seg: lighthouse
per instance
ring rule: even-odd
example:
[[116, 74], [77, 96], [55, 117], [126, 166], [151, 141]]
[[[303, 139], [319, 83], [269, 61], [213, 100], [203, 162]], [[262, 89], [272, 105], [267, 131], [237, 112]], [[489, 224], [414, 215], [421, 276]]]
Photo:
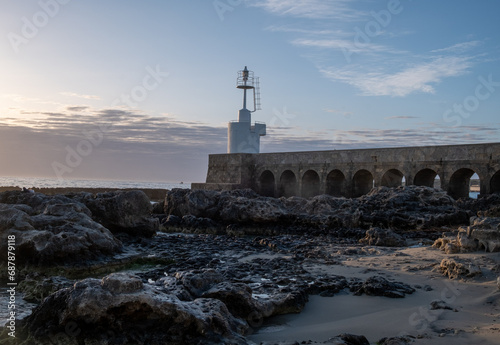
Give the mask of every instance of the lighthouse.
[[[239, 110], [238, 120], [229, 122], [228, 127], [228, 153], [260, 153], [260, 137], [266, 135], [266, 123], [255, 122], [252, 126], [251, 119], [251, 113], [260, 110], [260, 102], [259, 79], [254, 77], [253, 72], [248, 70], [246, 66], [243, 70], [238, 72], [237, 84], [237, 88], [243, 90], [243, 108]], [[247, 110], [247, 91], [252, 90], [253, 102], [253, 111]]]

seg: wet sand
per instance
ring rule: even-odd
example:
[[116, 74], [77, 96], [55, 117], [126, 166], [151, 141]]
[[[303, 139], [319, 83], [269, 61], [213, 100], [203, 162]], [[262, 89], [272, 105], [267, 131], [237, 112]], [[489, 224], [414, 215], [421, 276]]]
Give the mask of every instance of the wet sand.
[[[478, 253], [460, 254], [449, 256], [438, 250], [427, 247], [420, 248], [378, 249], [380, 254], [352, 257], [343, 257], [339, 265], [324, 265], [312, 264], [304, 267], [309, 271], [318, 274], [335, 274], [363, 278], [373, 275], [381, 275], [390, 280], [401, 281], [416, 288], [416, 292], [402, 299], [368, 296], [354, 296], [346, 290], [332, 297], [310, 296], [310, 300], [301, 314], [277, 316], [270, 319], [249, 338], [256, 343], [265, 342], [275, 343], [279, 341], [313, 341], [322, 342], [342, 333], [348, 333], [366, 336], [370, 343], [374, 343], [382, 338], [408, 335], [418, 344], [500, 344], [500, 292], [496, 281], [500, 264], [500, 253]], [[472, 259], [481, 268], [483, 276], [472, 279], [450, 280], [433, 268], [444, 258]], [[441, 309], [431, 310], [430, 303], [437, 300], [444, 301], [452, 310]]]

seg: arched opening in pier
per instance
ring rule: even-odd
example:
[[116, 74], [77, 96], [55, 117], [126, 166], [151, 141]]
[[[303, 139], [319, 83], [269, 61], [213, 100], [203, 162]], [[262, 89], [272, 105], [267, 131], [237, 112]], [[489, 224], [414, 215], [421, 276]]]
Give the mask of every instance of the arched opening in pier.
[[313, 170], [310, 170], [306, 171], [302, 178], [302, 185], [301, 196], [307, 198], [312, 197], [319, 194], [320, 186], [320, 179], [318, 174]]
[[269, 196], [274, 197], [275, 181], [274, 175], [271, 171], [267, 170], [265, 170], [260, 176], [259, 182], [260, 184], [260, 194], [264, 196]]
[[373, 176], [369, 171], [365, 170], [358, 170], [353, 177], [353, 197], [359, 197], [368, 193], [372, 189], [374, 184], [374, 180]]
[[346, 179], [344, 174], [339, 170], [333, 170], [327, 175], [326, 188], [326, 193], [333, 196], [345, 196], [345, 183]]
[[290, 170], [286, 170], [281, 174], [279, 186], [279, 196], [289, 197], [297, 195], [297, 179], [295, 174]]
[[[475, 173], [474, 171], [468, 168], [462, 168], [453, 173], [450, 179], [448, 187], [448, 194], [456, 199], [462, 198], [466, 198], [470, 197], [471, 189], [471, 178]], [[479, 179], [474, 179], [479, 182]]]
[[419, 186], [425, 186], [433, 188], [440, 189], [441, 187], [441, 181], [439, 176], [436, 171], [432, 170], [433, 169], [425, 168], [427, 169], [420, 170], [415, 176], [414, 181], [414, 185]]
[[500, 193], [500, 171], [497, 171], [492, 177], [490, 181], [490, 193]]
[[404, 174], [400, 171], [396, 169], [390, 169], [383, 175], [381, 183], [382, 186], [391, 187], [398, 187], [403, 185]]

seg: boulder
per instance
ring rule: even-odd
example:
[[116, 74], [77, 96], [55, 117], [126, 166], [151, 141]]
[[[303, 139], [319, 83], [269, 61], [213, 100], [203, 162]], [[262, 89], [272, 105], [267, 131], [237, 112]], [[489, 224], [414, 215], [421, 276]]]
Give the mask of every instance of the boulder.
[[406, 345], [411, 343], [412, 341], [413, 340], [409, 337], [405, 337], [401, 336], [399, 337], [388, 337], [380, 339], [376, 344], [381, 345]]
[[[140, 283], [140, 278], [131, 274], [112, 274], [100, 280], [89, 278], [75, 283], [73, 287], [60, 290], [44, 300], [23, 323], [24, 328], [37, 344], [88, 344], [92, 343], [149, 344], [155, 345], [168, 344], [246, 344], [241, 334], [245, 334], [248, 324], [232, 316], [224, 304], [216, 299], [202, 298], [187, 302], [180, 301], [177, 297], [164, 293], [149, 285]], [[60, 341], [54, 342], [54, 334], [67, 334], [68, 327], [73, 330], [72, 336], [61, 337]]]
[[74, 199], [86, 205], [91, 212], [94, 220], [100, 223], [114, 233], [118, 233], [122, 232], [135, 236], [151, 237], [159, 230], [159, 220], [151, 216], [152, 210], [152, 206], [148, 197], [144, 192], [138, 190], [136, 191], [119, 191], [104, 193], [100, 193], [95, 195], [88, 193], [78, 193], [72, 196]]
[[[3, 240], [9, 235], [15, 235], [16, 241], [16, 260], [20, 263], [42, 265], [62, 265], [95, 260], [120, 252], [122, 248], [121, 242], [113, 236], [111, 232], [100, 224], [96, 222], [89, 216], [90, 212], [84, 205], [78, 203], [58, 204], [49, 203], [45, 207], [43, 213], [30, 215], [15, 205], [0, 204], [0, 236], [2, 240], [2, 250], [6, 249], [7, 241]], [[0, 260], [5, 260], [4, 256]]]
[[380, 276], [375, 276], [368, 278], [365, 282], [351, 285], [350, 290], [356, 295], [360, 295], [364, 294], [372, 296], [381, 296], [393, 298], [403, 298], [407, 294], [412, 294], [416, 290], [406, 284], [401, 282], [391, 282], [384, 278]]
[[470, 278], [482, 275], [481, 269], [476, 265], [470, 262], [463, 262], [457, 261], [453, 259], [443, 259], [440, 264], [440, 265], [437, 269], [444, 275], [451, 279], [466, 278]]
[[398, 247], [405, 246], [406, 242], [404, 238], [400, 235], [396, 233], [389, 229], [383, 229], [375, 227], [370, 229], [366, 231], [366, 236], [358, 242], [366, 245], [377, 246], [394, 247]]

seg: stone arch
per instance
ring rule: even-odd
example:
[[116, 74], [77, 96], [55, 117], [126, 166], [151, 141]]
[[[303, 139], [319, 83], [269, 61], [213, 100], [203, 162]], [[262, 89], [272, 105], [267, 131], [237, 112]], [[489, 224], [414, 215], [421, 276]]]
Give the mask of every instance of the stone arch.
[[301, 196], [307, 198], [320, 194], [320, 180], [319, 176], [317, 172], [313, 170], [309, 170], [304, 173], [304, 174], [302, 178], [302, 183]]
[[286, 170], [281, 174], [279, 184], [279, 196], [289, 197], [298, 195], [297, 194], [297, 179], [295, 174], [290, 170]]
[[331, 195], [334, 196], [345, 196], [345, 183], [346, 179], [344, 174], [339, 170], [333, 170], [327, 175], [326, 182], [326, 193]]
[[372, 173], [367, 170], [363, 169], [356, 172], [353, 177], [353, 197], [358, 197], [367, 194], [373, 187], [374, 179]]
[[261, 195], [274, 197], [275, 183], [275, 178], [273, 173], [269, 170], [265, 170], [260, 176], [259, 181], [260, 190], [259, 190]]
[[402, 172], [397, 169], [391, 169], [386, 172], [383, 174], [381, 182], [381, 186], [392, 187], [398, 187], [403, 185], [403, 181], [404, 175]]
[[[417, 172], [414, 179], [414, 185], [419, 186], [425, 186], [433, 188], [440, 188], [441, 185], [438, 173], [432, 169], [426, 168]], [[438, 180], [435, 179], [438, 178]]]
[[500, 170], [493, 175], [490, 181], [490, 193], [500, 193]]
[[467, 168], [461, 168], [453, 173], [450, 179], [448, 186], [448, 194], [456, 199], [463, 198], [468, 198], [470, 191], [470, 181], [471, 177], [475, 174], [474, 170]]

